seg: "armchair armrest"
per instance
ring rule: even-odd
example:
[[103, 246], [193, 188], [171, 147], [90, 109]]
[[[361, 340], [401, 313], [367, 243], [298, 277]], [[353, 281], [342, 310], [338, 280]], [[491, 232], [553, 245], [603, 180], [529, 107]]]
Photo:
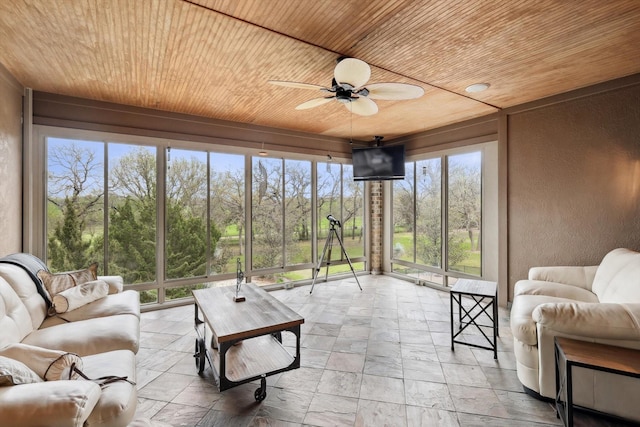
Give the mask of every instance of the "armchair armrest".
[[97, 279], [105, 281], [109, 286], [109, 294], [121, 293], [123, 290], [123, 280], [122, 276], [98, 276]]
[[545, 267], [534, 267], [529, 270], [528, 279], [560, 283], [580, 287], [590, 291], [598, 266], [547, 266]]
[[563, 334], [586, 337], [593, 339], [631, 340], [640, 340], [640, 304], [594, 303], [544, 303], [535, 308], [532, 314], [533, 320], [545, 328]]
[[45, 424], [50, 427], [81, 427], [89, 416], [101, 396], [101, 387], [92, 381], [63, 380], [4, 387], [0, 387], [0, 420], [11, 420], [12, 425], [18, 425], [24, 427], [36, 427]]

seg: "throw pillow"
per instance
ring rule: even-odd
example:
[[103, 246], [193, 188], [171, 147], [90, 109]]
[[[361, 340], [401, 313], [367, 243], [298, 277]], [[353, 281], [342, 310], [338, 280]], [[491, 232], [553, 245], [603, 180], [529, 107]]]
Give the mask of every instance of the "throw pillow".
[[38, 271], [37, 275], [42, 281], [50, 297], [50, 300], [59, 293], [65, 290], [87, 282], [97, 280], [97, 275], [98, 263], [94, 262], [87, 269], [58, 273], [53, 273], [43, 270]]
[[23, 363], [17, 360], [12, 359], [8, 357], [0, 356], [0, 387], [41, 382], [44, 381], [36, 373]]
[[74, 310], [77, 308], [107, 296], [109, 291], [109, 286], [104, 280], [94, 280], [65, 290], [53, 296], [53, 304], [55, 311], [59, 314]]
[[83, 367], [82, 360], [78, 355], [64, 351], [54, 350], [44, 348], [20, 343], [16, 343], [3, 348], [0, 352], [0, 356], [4, 356], [21, 362], [46, 381], [77, 379], [79, 375], [74, 367], [81, 371]]

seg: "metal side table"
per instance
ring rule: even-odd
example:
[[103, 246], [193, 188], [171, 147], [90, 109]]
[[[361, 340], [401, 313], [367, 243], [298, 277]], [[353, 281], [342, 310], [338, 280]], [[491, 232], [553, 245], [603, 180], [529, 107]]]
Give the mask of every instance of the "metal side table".
[[[497, 288], [497, 283], [489, 281], [479, 280], [459, 279], [450, 290], [450, 311], [451, 333], [451, 348], [454, 352], [454, 343], [461, 344], [494, 351], [494, 359], [497, 359], [497, 337], [499, 336], [498, 327]], [[456, 339], [462, 332], [466, 330], [469, 326], [473, 326], [478, 329], [488, 344], [484, 345]], [[458, 315], [458, 330], [454, 332], [454, 302], [457, 307]], [[483, 314], [486, 316], [491, 324], [485, 325], [478, 323], [479, 317]], [[471, 298], [473, 305], [469, 308], [464, 306], [463, 301], [463, 297]], [[492, 331], [491, 336], [484, 332], [486, 328], [491, 328]]]

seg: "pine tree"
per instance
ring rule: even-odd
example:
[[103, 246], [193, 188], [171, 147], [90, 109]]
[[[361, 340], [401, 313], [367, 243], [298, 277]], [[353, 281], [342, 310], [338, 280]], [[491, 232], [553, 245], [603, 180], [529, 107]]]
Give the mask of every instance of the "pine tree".
[[85, 268], [89, 262], [87, 254], [91, 243], [90, 241], [83, 241], [83, 232], [85, 228], [85, 224], [79, 217], [76, 211], [75, 206], [71, 199], [67, 197], [64, 202], [63, 213], [63, 221], [56, 226], [52, 236], [49, 238], [48, 255], [48, 259], [50, 263], [50, 268], [54, 271], [67, 271]]

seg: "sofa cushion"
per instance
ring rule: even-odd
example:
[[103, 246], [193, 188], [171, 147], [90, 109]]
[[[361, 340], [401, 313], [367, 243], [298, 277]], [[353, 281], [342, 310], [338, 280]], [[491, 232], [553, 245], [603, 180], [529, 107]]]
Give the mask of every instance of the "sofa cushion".
[[25, 364], [39, 376], [47, 381], [53, 381], [69, 379], [76, 379], [80, 376], [74, 369], [74, 366], [81, 371], [83, 366], [81, 358], [76, 354], [29, 345], [21, 343], [15, 343], [0, 350], [0, 356], [5, 356], [19, 361]]
[[4, 356], [0, 356], [0, 387], [41, 382], [44, 381], [36, 373], [23, 363], [17, 360]]
[[[37, 293], [39, 294], [45, 303], [48, 310], [49, 305], [48, 295], [42, 281], [36, 276], [39, 270], [49, 271], [45, 263], [37, 257], [28, 253], [14, 253], [0, 258], [0, 264], [11, 264], [23, 270], [35, 285]], [[7, 279], [12, 286], [15, 285], [8, 279]], [[16, 288], [16, 293], [21, 294]], [[26, 283], [30, 283], [27, 279]]]
[[597, 270], [594, 280], [592, 290], [598, 297], [600, 302], [621, 303], [640, 303], [640, 253], [628, 249], [620, 248], [611, 251], [605, 256]]
[[42, 281], [48, 293], [50, 302], [52, 298], [59, 293], [65, 290], [84, 283], [92, 281], [97, 279], [98, 262], [95, 262], [85, 269], [58, 273], [52, 273], [41, 269], [37, 274]]
[[97, 300], [106, 297], [109, 291], [109, 286], [104, 280], [94, 280], [65, 290], [53, 296], [53, 306], [57, 314], [64, 313], [68, 311], [72, 311], [80, 307]]
[[537, 280], [523, 280], [517, 282], [514, 288], [514, 296], [525, 295], [544, 295], [554, 297], [565, 298], [583, 302], [598, 302], [598, 296], [586, 289], [571, 285], [560, 283]]
[[[137, 404], [137, 391], [136, 386], [126, 381], [116, 381], [103, 386], [102, 393], [98, 402], [85, 424], [87, 427], [102, 426], [126, 426], [134, 417]], [[119, 350], [83, 357], [84, 367], [84, 373], [90, 378], [97, 378], [109, 376], [126, 377], [135, 384], [136, 378], [136, 368], [135, 355], [129, 350]]]
[[76, 322], [94, 318], [128, 314], [139, 318], [140, 314], [139, 293], [130, 289], [121, 293], [106, 296], [76, 309], [56, 316], [48, 317], [42, 324], [40, 329], [46, 328], [71, 322]]
[[47, 315], [47, 307], [46, 302], [38, 290], [29, 274], [22, 268], [16, 265], [4, 263], [0, 263], [0, 275], [13, 289], [25, 306], [31, 318], [32, 329], [38, 329]]
[[27, 309], [21, 300], [6, 280], [0, 277], [0, 349], [4, 346], [22, 341], [25, 337], [33, 331], [32, 320]]
[[101, 390], [99, 385], [89, 381], [65, 380], [67, 381], [53, 381], [34, 384], [27, 384], [11, 387], [0, 387], [0, 418], [2, 425], [5, 420], [10, 420], [12, 426], [31, 427], [37, 427], [45, 425], [49, 427], [84, 427], [84, 423], [94, 408], [101, 395]]
[[542, 267], [533, 267], [529, 269], [528, 279], [559, 283], [576, 286], [584, 289], [591, 290], [595, 274], [597, 270], [598, 266], [544, 266]]
[[109, 286], [109, 294], [116, 294], [122, 292], [124, 288], [122, 276], [116, 275], [111, 276], [98, 276], [98, 279], [106, 282]]
[[126, 314], [106, 317], [92, 318], [77, 322], [70, 322], [44, 328], [34, 331], [24, 338], [23, 343], [42, 347], [75, 353], [81, 356], [91, 355], [119, 349], [126, 349], [136, 353], [139, 347], [139, 318], [132, 315]]

